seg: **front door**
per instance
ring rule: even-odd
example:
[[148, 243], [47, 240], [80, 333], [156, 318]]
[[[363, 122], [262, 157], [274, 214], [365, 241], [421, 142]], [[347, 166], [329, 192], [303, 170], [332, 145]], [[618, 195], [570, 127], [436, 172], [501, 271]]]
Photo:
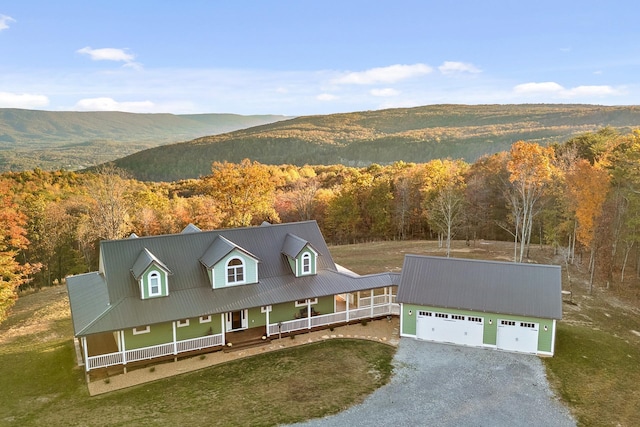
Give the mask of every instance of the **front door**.
[[239, 310], [241, 311], [228, 312], [226, 315], [226, 328], [227, 332], [237, 330], [246, 329], [248, 326], [248, 315], [247, 310]]

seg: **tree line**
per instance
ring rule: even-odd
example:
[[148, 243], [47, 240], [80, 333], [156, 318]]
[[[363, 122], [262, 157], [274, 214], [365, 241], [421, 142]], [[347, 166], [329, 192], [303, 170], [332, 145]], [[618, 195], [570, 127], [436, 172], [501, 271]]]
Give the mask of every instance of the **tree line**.
[[591, 287], [597, 279], [609, 284], [623, 284], [640, 274], [640, 131], [622, 135], [609, 127], [596, 132], [582, 134], [563, 143], [545, 147], [533, 142], [518, 141], [507, 151], [485, 156], [471, 164], [461, 160], [441, 159], [423, 163], [398, 162], [383, 166], [375, 164], [362, 168], [339, 165], [323, 166], [266, 165], [246, 159], [239, 163], [213, 162], [210, 175], [201, 178], [168, 183], [143, 182], [130, 178], [125, 172], [109, 165], [88, 173], [36, 170], [3, 174], [0, 178], [0, 218], [3, 233], [0, 237], [0, 321], [21, 289], [62, 283], [65, 276], [95, 270], [98, 266], [97, 251], [100, 240], [181, 232], [190, 223], [203, 230], [315, 219], [330, 244], [345, 244], [375, 240], [438, 239], [448, 257], [453, 239], [465, 239], [470, 246], [478, 239], [513, 241], [513, 262], [526, 262], [531, 244], [548, 244], [566, 265], [579, 263], [591, 273]]

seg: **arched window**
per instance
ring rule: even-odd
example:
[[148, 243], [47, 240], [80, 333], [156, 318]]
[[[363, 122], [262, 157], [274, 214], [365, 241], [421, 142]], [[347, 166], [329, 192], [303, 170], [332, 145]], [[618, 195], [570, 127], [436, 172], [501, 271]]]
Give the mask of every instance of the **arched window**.
[[309, 252], [305, 252], [302, 256], [302, 274], [307, 274], [311, 273], [311, 256]]
[[159, 273], [154, 271], [155, 272], [150, 273], [148, 278], [149, 280], [149, 296], [156, 296], [161, 294], [160, 283], [160, 277]]
[[228, 261], [227, 266], [227, 284], [243, 283], [245, 279], [244, 278], [244, 265], [243, 261], [239, 258], [233, 258]]

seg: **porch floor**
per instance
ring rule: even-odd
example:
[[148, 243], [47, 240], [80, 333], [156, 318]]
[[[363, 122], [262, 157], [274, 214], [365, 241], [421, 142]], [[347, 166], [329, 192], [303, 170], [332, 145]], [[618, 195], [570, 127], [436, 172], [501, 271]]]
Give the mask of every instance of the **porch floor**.
[[181, 359], [176, 362], [172, 362], [155, 365], [152, 373], [149, 369], [140, 369], [117, 375], [109, 376], [109, 382], [100, 380], [89, 382], [88, 387], [90, 395], [97, 395], [196, 370], [242, 358], [295, 346], [331, 339], [341, 338], [370, 340], [394, 346], [399, 344], [399, 316], [394, 316], [389, 319], [385, 319], [368, 321], [364, 326], [359, 323], [340, 326], [336, 326], [333, 331], [327, 329], [297, 334], [294, 339], [288, 337], [279, 339], [272, 336], [272, 340], [262, 345], [243, 348], [232, 352], [217, 351], [199, 356]]

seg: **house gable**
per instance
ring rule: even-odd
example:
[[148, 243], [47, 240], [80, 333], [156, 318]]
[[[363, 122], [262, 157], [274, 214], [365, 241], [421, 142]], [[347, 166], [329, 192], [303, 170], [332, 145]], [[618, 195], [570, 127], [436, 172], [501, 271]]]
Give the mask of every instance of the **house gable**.
[[201, 264], [206, 268], [211, 285], [213, 289], [244, 284], [252, 284], [258, 282], [258, 267], [259, 259], [254, 255], [235, 244], [222, 236], [218, 236], [209, 247], [200, 259]]
[[318, 274], [317, 273], [317, 259], [319, 254], [308, 241], [289, 233], [286, 237], [283, 245], [282, 252], [286, 257], [289, 265], [294, 275], [298, 277]]
[[168, 277], [171, 273], [167, 266], [154, 255], [145, 247], [139, 255], [131, 270], [132, 274], [137, 281], [139, 286], [140, 298], [145, 299], [160, 297], [165, 297], [169, 295], [169, 281]]
[[213, 289], [248, 284], [253, 284], [258, 283], [258, 260], [243, 251], [238, 249], [234, 249], [218, 261], [210, 270], [211, 284]]

